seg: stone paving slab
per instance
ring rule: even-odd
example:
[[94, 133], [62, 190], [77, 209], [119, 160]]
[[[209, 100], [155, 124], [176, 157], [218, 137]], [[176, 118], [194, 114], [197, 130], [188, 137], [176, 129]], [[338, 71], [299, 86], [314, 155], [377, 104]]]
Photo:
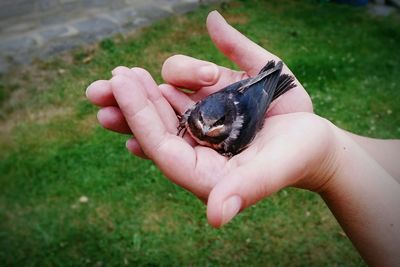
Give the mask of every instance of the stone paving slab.
[[380, 16], [385, 17], [390, 15], [396, 12], [396, 10], [395, 8], [391, 6], [375, 4], [371, 4], [368, 8], [369, 13], [375, 16]]
[[[46, 58], [74, 48], [95, 42], [119, 33], [122, 34], [131, 32], [152, 22], [177, 14], [182, 14], [194, 10], [200, 6], [199, 0], [125, 0], [124, 5], [116, 1], [113, 8], [107, 9], [89, 10], [85, 16], [79, 15], [78, 17], [66, 19], [66, 16], [47, 17], [38, 24], [38, 20], [34, 19], [13, 24], [9, 23], [8, 27], [4, 27], [0, 29], [0, 73], [6, 72], [10, 67], [21, 64], [27, 64], [36, 58]], [[79, 4], [89, 6], [95, 4], [104, 6], [111, 1], [103, 0], [84, 0]], [[39, 8], [45, 8], [52, 4], [52, 0], [40, 0], [40, 4]], [[222, 2], [218, 0], [202, 0], [201, 4], [209, 4]], [[68, 0], [58, 0], [65, 3], [67, 9]]]

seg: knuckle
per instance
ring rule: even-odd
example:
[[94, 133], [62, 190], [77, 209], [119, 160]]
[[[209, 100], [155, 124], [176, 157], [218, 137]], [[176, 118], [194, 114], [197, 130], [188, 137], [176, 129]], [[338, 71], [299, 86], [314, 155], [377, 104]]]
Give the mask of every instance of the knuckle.
[[164, 69], [166, 67], [170, 67], [168, 66], [173, 65], [180, 62], [180, 61], [186, 57], [186, 56], [179, 54], [175, 54], [177, 55], [173, 55], [168, 58], [164, 61], [163, 68]]
[[117, 92], [116, 91], [121, 89], [125, 84], [126, 83], [126, 79], [125, 77], [120, 75], [115, 75], [117, 76], [112, 77], [110, 81], [111, 85], [111, 88], [113, 92]]
[[133, 67], [132, 69], [131, 67], [131, 72], [137, 76], [138, 77], [142, 77], [144, 76], [151, 77], [151, 74], [145, 69], [138, 67]]
[[118, 74], [119, 72], [127, 70], [128, 68], [124, 66], [119, 66], [115, 67], [112, 71], [112, 73]]

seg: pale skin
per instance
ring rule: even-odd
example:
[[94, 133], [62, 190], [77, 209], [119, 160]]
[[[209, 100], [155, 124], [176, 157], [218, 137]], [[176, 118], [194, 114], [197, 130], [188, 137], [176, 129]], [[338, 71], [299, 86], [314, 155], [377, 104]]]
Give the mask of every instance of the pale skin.
[[[190, 191], [206, 203], [208, 222], [216, 228], [227, 223], [242, 210], [286, 187], [291, 186], [307, 189], [319, 193], [364, 259], [368, 264], [384, 266], [400, 266], [400, 260], [400, 170], [398, 160], [400, 156], [400, 140], [378, 140], [359, 136], [343, 131], [328, 121], [314, 114], [310, 97], [296, 79], [297, 87], [282, 96], [273, 103], [268, 111], [264, 127], [248, 149], [228, 160], [210, 148], [199, 146], [187, 135], [183, 138], [176, 135], [178, 122], [176, 113], [181, 114], [195, 102], [229, 84], [247, 77], [256, 75], [268, 60], [280, 60], [276, 56], [255, 44], [229, 25], [217, 12], [211, 12], [207, 19], [207, 29], [212, 40], [220, 51], [235, 63], [243, 71], [235, 71], [204, 61], [181, 55], [172, 56], [165, 61], [161, 72], [166, 84], [157, 85], [149, 73], [139, 68], [118, 67], [112, 71], [113, 77], [109, 80], [98, 80], [87, 88], [87, 96], [91, 102], [101, 107], [98, 116], [99, 123], [106, 128], [119, 133], [133, 133], [135, 137], [128, 140], [126, 148], [139, 157], [151, 159], [170, 180]], [[194, 90], [195, 94], [185, 94], [176, 87]], [[285, 65], [284, 72], [291, 73]]]

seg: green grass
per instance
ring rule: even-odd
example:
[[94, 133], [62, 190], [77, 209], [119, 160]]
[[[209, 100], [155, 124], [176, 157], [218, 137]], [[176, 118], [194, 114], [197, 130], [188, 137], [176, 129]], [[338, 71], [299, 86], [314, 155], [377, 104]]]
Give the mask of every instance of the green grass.
[[[235, 67], [216, 50], [207, 35], [204, 24], [209, 7], [204, 7], [192, 13], [159, 22], [131, 36], [122, 36], [106, 40], [97, 45], [81, 49], [47, 62], [39, 61], [28, 67], [16, 69], [1, 77], [0, 86], [0, 135], [0, 266], [7, 266], [240, 266], [337, 266], [362, 266], [363, 262], [318, 195], [297, 189], [285, 189], [244, 212], [224, 228], [217, 230], [207, 225], [204, 206], [190, 194], [167, 181], [151, 162], [132, 157], [123, 147], [127, 137], [105, 131], [96, 123], [95, 110], [85, 99], [84, 90], [93, 80], [110, 78], [110, 70], [119, 65], [141, 66], [147, 69], [161, 82], [160, 69], [163, 61], [172, 54], [182, 53], [230, 67]], [[365, 10], [334, 4], [319, 4], [315, 1], [234, 1], [221, 11], [228, 21], [256, 42], [283, 58], [312, 96], [316, 112], [343, 128], [364, 135], [385, 138], [400, 138], [400, 99], [398, 91], [400, 84], [400, 21], [398, 17], [380, 18], [371, 17]], [[79, 203], [80, 196], [88, 196], [89, 202]]]

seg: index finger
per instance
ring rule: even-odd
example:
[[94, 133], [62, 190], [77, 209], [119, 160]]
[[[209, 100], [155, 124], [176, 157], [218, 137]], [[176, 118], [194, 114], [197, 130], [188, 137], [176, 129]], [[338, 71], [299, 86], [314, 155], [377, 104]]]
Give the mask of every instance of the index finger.
[[175, 183], [188, 189], [193, 192], [197, 191], [199, 186], [194, 179], [187, 179], [195, 176], [193, 174], [196, 164], [196, 155], [194, 149], [185, 141], [174, 134], [169, 133], [156, 109], [146, 95], [146, 90], [145, 86], [157, 86], [153, 79], [144, 83], [135, 77], [131, 79], [122, 75], [116, 75], [111, 80], [112, 90], [116, 100], [130, 128], [143, 151], [150, 157], [167, 177]]

